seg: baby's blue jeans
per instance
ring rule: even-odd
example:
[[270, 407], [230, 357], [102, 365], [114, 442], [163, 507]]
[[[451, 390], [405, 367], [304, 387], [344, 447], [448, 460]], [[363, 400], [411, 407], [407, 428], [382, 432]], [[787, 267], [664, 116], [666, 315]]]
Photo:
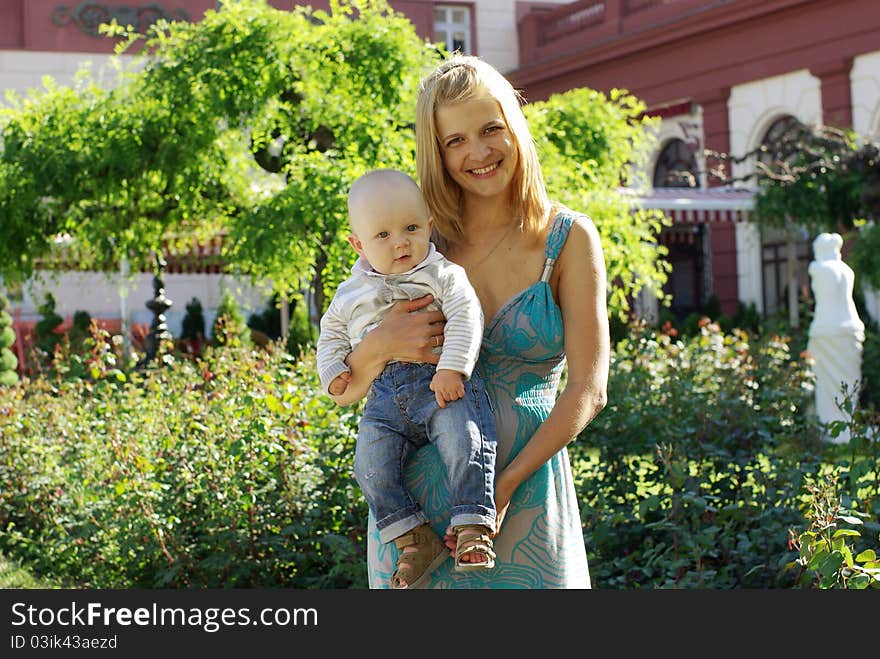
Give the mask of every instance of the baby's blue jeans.
[[404, 470], [408, 458], [428, 443], [434, 444], [446, 468], [451, 506], [450, 525], [480, 524], [493, 528], [495, 519], [494, 490], [496, 443], [495, 422], [483, 382], [476, 372], [464, 383], [465, 395], [441, 408], [429, 386], [436, 367], [431, 364], [392, 362], [371, 385], [359, 427], [354, 464], [355, 477], [376, 520], [382, 542], [389, 542], [428, 521], [422, 510], [405, 485]]

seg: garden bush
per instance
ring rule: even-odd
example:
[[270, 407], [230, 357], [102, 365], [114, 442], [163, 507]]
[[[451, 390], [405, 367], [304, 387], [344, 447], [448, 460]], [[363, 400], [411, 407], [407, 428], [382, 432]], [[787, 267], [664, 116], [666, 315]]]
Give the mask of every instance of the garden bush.
[[[294, 588], [365, 588], [366, 506], [351, 473], [359, 408], [339, 408], [319, 392], [313, 351], [293, 358], [280, 339], [257, 351], [241, 345], [214, 346], [197, 359], [171, 359], [164, 367], [131, 372], [106, 333], [94, 327], [81, 355], [58, 352], [55, 371], [0, 392], [0, 551], [40, 576], [86, 587], [115, 588], [275, 587]], [[810, 411], [812, 372], [807, 354], [793, 354], [787, 337], [728, 332], [707, 320], [696, 336], [681, 338], [637, 326], [613, 348], [608, 405], [569, 448], [581, 509], [593, 583], [596, 588], [763, 588], [862, 587], [866, 570], [874, 569], [880, 531], [880, 443], [870, 438], [871, 411], [851, 406], [850, 445], [824, 444]], [[820, 483], [832, 475], [836, 479], [842, 534], [821, 534], [815, 529]], [[847, 557], [863, 572], [850, 574]]]
[[[876, 491], [877, 461], [871, 462], [869, 447], [849, 447], [850, 455], [841, 460], [840, 449], [822, 443], [811, 410], [813, 376], [808, 356], [791, 354], [788, 338], [770, 335], [759, 338], [739, 329], [725, 335], [718, 326], [705, 320], [696, 336], [682, 339], [636, 327], [630, 337], [617, 343], [613, 352], [608, 405], [570, 448], [581, 498], [583, 519], [594, 584], [607, 588], [773, 588], [806, 585], [800, 574], [790, 568], [798, 553], [789, 535], [806, 530], [810, 483], [829, 471], [844, 473], [856, 464], [856, 477], [848, 482], [850, 498], [876, 523], [879, 511]], [[877, 533], [866, 534], [865, 542], [876, 543]]]
[[7, 311], [9, 304], [6, 296], [0, 291], [0, 386], [10, 386], [18, 383], [18, 376], [17, 372], [18, 360], [11, 348], [16, 339], [12, 318]]
[[54, 379], [39, 379], [2, 393], [0, 406], [0, 550], [40, 575], [52, 575], [89, 588], [217, 587], [365, 588], [364, 528], [367, 511], [351, 474], [356, 421], [354, 412], [338, 407], [319, 393], [313, 360], [296, 363], [279, 347], [255, 353], [242, 346], [208, 350], [201, 360], [178, 360], [170, 367], [129, 374], [117, 369], [113, 351], [96, 339], [87, 366], [67, 370]]

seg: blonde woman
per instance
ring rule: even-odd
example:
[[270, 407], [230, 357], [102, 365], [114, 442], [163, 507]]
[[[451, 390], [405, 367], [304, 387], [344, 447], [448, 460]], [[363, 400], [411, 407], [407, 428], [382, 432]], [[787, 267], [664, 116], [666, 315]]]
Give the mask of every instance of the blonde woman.
[[[454, 573], [448, 561], [431, 575], [427, 588], [589, 588], [591, 584], [576, 494], [566, 448], [605, 406], [610, 347], [606, 300], [606, 273], [598, 232], [590, 219], [549, 200], [535, 147], [516, 91], [498, 71], [477, 57], [456, 55], [443, 62], [420, 82], [416, 122], [418, 176], [434, 224], [435, 242], [447, 258], [463, 267], [480, 300], [486, 325], [477, 370], [482, 374], [495, 417], [498, 435], [495, 498], [497, 511], [494, 570]], [[420, 311], [430, 303], [430, 297], [401, 304], [348, 356], [351, 401], [359, 399], [390, 360], [430, 361], [432, 347], [442, 343], [443, 314]], [[448, 497], [444, 468], [435, 449], [429, 446], [419, 451], [406, 469], [407, 483], [450, 550], [457, 540], [444, 523]], [[371, 588], [388, 588], [398, 555], [380, 542], [373, 518], [369, 521], [368, 568]], [[565, 388], [558, 393], [559, 378], [567, 364]]]

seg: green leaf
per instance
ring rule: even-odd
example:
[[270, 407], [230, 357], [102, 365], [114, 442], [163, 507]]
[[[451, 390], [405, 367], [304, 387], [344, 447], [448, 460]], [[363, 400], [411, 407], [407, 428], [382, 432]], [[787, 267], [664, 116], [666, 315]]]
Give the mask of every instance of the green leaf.
[[858, 562], [871, 562], [876, 560], [876, 552], [872, 549], [866, 549], [858, 554], [855, 559]]
[[847, 583], [848, 587], [852, 589], [865, 589], [869, 586], [871, 582], [871, 578], [866, 575], [856, 575], [850, 579]]
[[843, 563], [844, 559], [841, 553], [837, 551], [835, 551], [825, 557], [818, 563], [818, 572], [826, 579], [831, 579], [838, 573]]
[[829, 555], [829, 550], [821, 549], [812, 555], [809, 560], [806, 566], [808, 570], [814, 570], [818, 569], [819, 565], [827, 559]]
[[657, 495], [652, 495], [642, 500], [639, 504], [639, 516], [643, 519], [645, 518], [648, 512], [655, 510], [659, 507], [660, 499]]
[[860, 537], [861, 534], [857, 531], [850, 529], [838, 529], [832, 534], [832, 539], [836, 539], [845, 536], [851, 536]]

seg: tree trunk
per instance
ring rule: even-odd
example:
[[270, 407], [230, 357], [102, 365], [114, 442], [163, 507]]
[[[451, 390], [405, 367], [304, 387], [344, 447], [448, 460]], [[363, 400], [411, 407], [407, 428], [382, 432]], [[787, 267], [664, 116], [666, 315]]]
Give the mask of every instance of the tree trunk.
[[280, 295], [280, 314], [281, 336], [282, 340], [286, 342], [288, 334], [290, 312], [288, 298], [286, 291]]

